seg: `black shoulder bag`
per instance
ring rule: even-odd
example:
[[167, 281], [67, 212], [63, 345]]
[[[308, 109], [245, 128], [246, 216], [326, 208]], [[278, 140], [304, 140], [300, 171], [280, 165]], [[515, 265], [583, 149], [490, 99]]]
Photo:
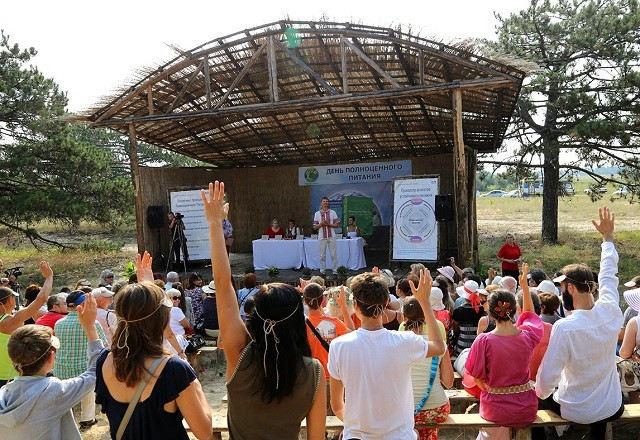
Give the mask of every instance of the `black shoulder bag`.
[[320, 342], [324, 349], [328, 352], [329, 350], [329, 345], [322, 337], [317, 330], [309, 320], [310, 319], [305, 319], [306, 323], [316, 337]]

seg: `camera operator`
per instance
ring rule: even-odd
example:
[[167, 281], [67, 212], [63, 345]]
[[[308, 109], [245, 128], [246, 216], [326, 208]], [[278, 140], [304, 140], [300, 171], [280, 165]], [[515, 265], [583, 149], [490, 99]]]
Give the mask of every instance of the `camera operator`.
[[22, 292], [20, 292], [20, 286], [17, 279], [18, 276], [22, 275], [21, 268], [23, 267], [17, 267], [9, 268], [5, 270], [3, 261], [0, 259], [0, 272], [4, 272], [4, 276], [0, 280], [0, 287], [7, 287], [11, 289], [20, 295], [20, 304], [24, 300]]
[[184, 234], [185, 226], [183, 222], [184, 215], [178, 213], [168, 212], [169, 227], [171, 232], [172, 239], [171, 252], [173, 256], [174, 267], [177, 267], [180, 263], [180, 253], [182, 248], [182, 252], [185, 264], [188, 260], [187, 240]]

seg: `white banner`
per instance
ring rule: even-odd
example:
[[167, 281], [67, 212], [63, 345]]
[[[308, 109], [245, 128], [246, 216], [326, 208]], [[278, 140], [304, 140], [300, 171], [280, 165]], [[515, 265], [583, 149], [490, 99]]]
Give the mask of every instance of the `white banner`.
[[189, 260], [206, 260], [210, 259], [209, 235], [209, 227], [205, 217], [203, 204], [201, 199], [200, 190], [188, 190], [186, 191], [180, 191], [170, 192], [170, 208], [172, 212], [184, 215], [183, 221], [185, 226], [184, 234], [187, 240], [187, 246], [189, 254]]
[[393, 211], [392, 238], [392, 260], [421, 261], [436, 261], [438, 257], [438, 226], [435, 215], [435, 196], [439, 190], [439, 177], [428, 177], [426, 178], [417, 178], [397, 179], [393, 181]]
[[361, 163], [340, 165], [299, 167], [299, 186], [357, 183], [384, 182], [390, 181], [395, 177], [411, 175], [412, 171], [412, 164], [411, 160], [400, 160], [402, 161], [367, 163]]

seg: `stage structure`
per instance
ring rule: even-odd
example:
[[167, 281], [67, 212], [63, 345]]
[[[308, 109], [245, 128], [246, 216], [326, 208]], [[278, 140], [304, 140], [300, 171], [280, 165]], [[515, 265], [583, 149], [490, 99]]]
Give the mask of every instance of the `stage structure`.
[[[141, 174], [137, 162], [137, 141], [142, 141], [195, 158], [211, 165], [207, 178], [223, 174], [233, 181], [243, 182], [241, 175], [248, 169], [390, 161], [442, 156], [450, 158], [447, 172], [415, 168], [413, 173], [453, 175], [452, 186], [440, 188], [456, 200], [454, 225], [457, 255], [462, 266], [475, 261], [477, 244], [474, 202], [476, 154], [496, 151], [502, 142], [525, 75], [512, 61], [502, 62], [483, 57], [470, 44], [448, 45], [392, 29], [358, 24], [285, 20], [241, 31], [186, 50], [176, 48], [177, 58], [143, 73], [135, 84], [124, 86], [121, 91], [78, 118], [97, 127], [108, 127], [129, 135], [131, 147], [131, 165], [136, 192], [137, 231], [139, 250], [153, 246], [155, 234], [144, 220], [149, 206], [168, 205], [167, 190], [182, 185], [179, 181], [167, 182], [162, 201], [142, 192]], [[249, 247], [250, 239], [256, 237], [256, 225], [247, 224], [247, 229], [238, 229], [237, 248]], [[264, 185], [267, 182], [245, 181], [245, 185]], [[295, 178], [286, 184], [289, 190], [296, 188]], [[307, 197], [308, 188], [298, 188], [303, 199]], [[206, 181], [194, 183], [201, 187]]]

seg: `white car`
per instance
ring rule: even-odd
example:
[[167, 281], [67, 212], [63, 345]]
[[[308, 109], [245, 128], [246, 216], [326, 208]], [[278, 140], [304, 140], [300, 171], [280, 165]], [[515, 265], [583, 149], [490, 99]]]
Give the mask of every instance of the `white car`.
[[481, 194], [480, 197], [502, 197], [506, 192], [502, 190], [493, 190], [489, 192], [484, 194]]
[[630, 192], [627, 186], [622, 186], [617, 190], [612, 193], [612, 197], [626, 197], [629, 193]]
[[[607, 192], [607, 188], [604, 186], [599, 186], [601, 187], [596, 187], [596, 192], [603, 194]], [[592, 191], [592, 189], [590, 188], [586, 188], [585, 190], [584, 188], [584, 193], [590, 195]]]
[[520, 194], [518, 189], [514, 189], [516, 190], [512, 190], [506, 193], [501, 196], [503, 198], [515, 198], [520, 197]]

